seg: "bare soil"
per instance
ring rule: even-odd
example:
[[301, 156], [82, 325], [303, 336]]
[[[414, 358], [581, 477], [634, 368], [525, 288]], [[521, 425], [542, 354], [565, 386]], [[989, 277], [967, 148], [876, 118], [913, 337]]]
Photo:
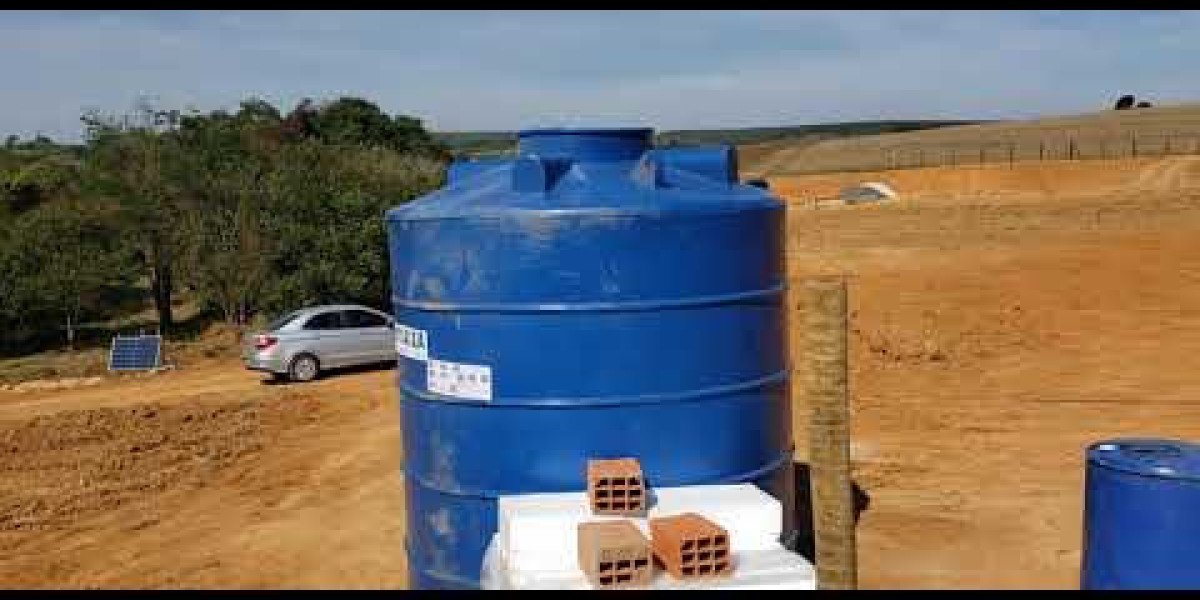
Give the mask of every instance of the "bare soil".
[[[1082, 534], [1083, 449], [1088, 443], [1115, 436], [1159, 436], [1200, 440], [1200, 189], [1180, 182], [1179, 171], [1194, 168], [1193, 159], [1171, 158], [1130, 165], [1096, 163], [1090, 190], [1077, 163], [1030, 165], [1025, 180], [1009, 171], [935, 169], [881, 174], [888, 179], [924, 183], [923, 194], [888, 205], [812, 209], [802, 200], [813, 188], [828, 184], [828, 176], [786, 179], [778, 187], [794, 190], [788, 253], [794, 284], [812, 274], [846, 273], [850, 283], [854, 462], [856, 479], [871, 498], [859, 526], [860, 578], [865, 588], [1077, 588]], [[801, 393], [795, 415], [799, 454], [804, 455], [806, 426]], [[799, 367], [803, 365], [799, 331], [793, 328]], [[1128, 174], [1124, 189], [1114, 172]], [[1041, 189], [1057, 180], [1064, 189]], [[936, 195], [939, 178], [947, 195]]]
[[0, 394], [0, 587], [141, 588], [401, 588], [406, 582], [403, 548], [403, 500], [400, 473], [401, 451], [392, 372], [358, 372], [304, 385], [267, 385], [232, 360], [198, 363], [190, 369], [42, 395]]

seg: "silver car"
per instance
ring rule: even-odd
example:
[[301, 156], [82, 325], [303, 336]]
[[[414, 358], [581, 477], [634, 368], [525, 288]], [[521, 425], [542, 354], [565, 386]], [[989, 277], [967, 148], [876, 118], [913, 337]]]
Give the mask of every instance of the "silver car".
[[246, 338], [243, 348], [243, 359], [247, 369], [269, 372], [277, 379], [289, 379], [295, 381], [311, 381], [326, 369], [396, 361], [397, 356], [392, 318], [387, 314], [368, 307], [355, 305], [324, 305], [297, 310], [280, 317], [267, 326], [266, 331]]

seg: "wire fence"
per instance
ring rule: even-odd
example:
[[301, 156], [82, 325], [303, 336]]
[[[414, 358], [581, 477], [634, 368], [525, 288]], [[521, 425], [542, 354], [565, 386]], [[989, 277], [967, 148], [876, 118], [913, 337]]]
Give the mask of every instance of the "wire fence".
[[874, 166], [845, 170], [898, 169], [979, 164], [1013, 163], [1021, 161], [1108, 159], [1200, 154], [1200, 134], [1131, 134], [1126, 136], [1096, 137], [1062, 137], [996, 142], [882, 147], [878, 149], [879, 155]]

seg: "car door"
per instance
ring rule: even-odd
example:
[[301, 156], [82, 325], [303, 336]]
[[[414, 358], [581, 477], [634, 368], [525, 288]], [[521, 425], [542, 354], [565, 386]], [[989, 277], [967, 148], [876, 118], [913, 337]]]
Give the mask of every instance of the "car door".
[[348, 343], [352, 340], [345, 335], [349, 330], [343, 327], [343, 318], [342, 311], [333, 310], [318, 313], [310, 317], [303, 327], [306, 333], [314, 337], [307, 345], [317, 355], [322, 367], [336, 367], [346, 365], [349, 358], [350, 350]]
[[350, 340], [348, 345], [356, 363], [368, 363], [388, 361], [395, 359], [394, 334], [387, 317], [370, 311], [358, 309], [350, 309], [343, 312], [343, 319], [347, 323]]

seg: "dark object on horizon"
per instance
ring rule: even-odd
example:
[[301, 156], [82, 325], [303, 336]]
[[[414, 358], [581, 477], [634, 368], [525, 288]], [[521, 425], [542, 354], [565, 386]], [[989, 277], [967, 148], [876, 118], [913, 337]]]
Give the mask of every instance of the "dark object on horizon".
[[765, 179], [759, 178], [754, 179], [750, 179], [744, 182], [745, 184], [763, 189], [769, 189], [768, 183]]
[[1136, 108], [1148, 108], [1152, 107], [1152, 103], [1145, 101], [1141, 101], [1136, 104]]
[[1122, 95], [1115, 104], [1114, 110], [1125, 110], [1134, 107], [1135, 101], [1135, 97], [1132, 95]]

